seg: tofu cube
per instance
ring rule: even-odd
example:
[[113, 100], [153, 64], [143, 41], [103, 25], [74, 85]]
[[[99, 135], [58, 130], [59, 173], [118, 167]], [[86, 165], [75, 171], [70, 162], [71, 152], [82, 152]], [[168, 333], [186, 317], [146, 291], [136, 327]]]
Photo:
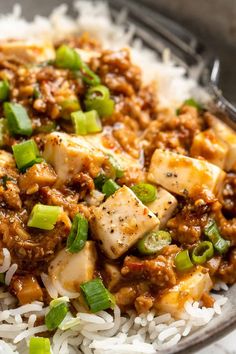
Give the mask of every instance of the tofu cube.
[[175, 197], [170, 193], [164, 189], [158, 186], [157, 191], [157, 198], [152, 202], [147, 204], [147, 207], [159, 218], [160, 222], [159, 228], [161, 228], [165, 226], [167, 222], [171, 217], [178, 203]]
[[113, 259], [119, 258], [123, 254], [148, 232], [150, 231], [159, 225], [159, 220], [135, 195], [132, 190], [125, 186], [123, 186], [98, 207], [93, 209], [93, 215], [91, 219], [91, 226], [93, 238], [98, 240], [100, 248], [102, 249], [108, 258]]
[[218, 138], [220, 138], [228, 147], [228, 152], [224, 168], [227, 171], [236, 171], [236, 132], [232, 129], [226, 124], [214, 116], [210, 114], [207, 114], [206, 117], [208, 123]]
[[219, 139], [211, 128], [207, 130], [202, 132], [198, 134], [194, 137], [193, 143], [191, 147], [190, 153], [192, 157], [202, 157], [212, 164], [216, 165], [221, 168], [224, 169], [227, 159], [229, 149], [226, 143], [224, 143], [220, 138]]
[[220, 168], [206, 161], [192, 158], [166, 150], [156, 149], [152, 157], [148, 175], [148, 179], [150, 182], [158, 184], [169, 191], [176, 194], [186, 196], [186, 195], [193, 196], [196, 191], [204, 188], [215, 194], [218, 192], [222, 184], [225, 174]]
[[155, 300], [154, 306], [158, 313], [170, 313], [173, 317], [178, 318], [182, 318], [184, 314], [184, 304], [188, 301], [199, 301], [204, 293], [210, 291], [213, 285], [213, 284], [207, 269], [203, 267], [199, 266], [191, 272], [183, 276], [180, 280], [178, 284], [171, 288], [167, 290], [159, 297]]
[[45, 143], [45, 148], [43, 154], [44, 159], [53, 166], [57, 174], [58, 178], [61, 183], [64, 183], [72, 178], [73, 176], [81, 171], [90, 173], [92, 177], [97, 176], [103, 163], [108, 159], [101, 150], [89, 144], [83, 136], [71, 136], [65, 133], [55, 133], [57, 132], [47, 135]]
[[80, 252], [76, 253], [70, 253], [65, 249], [61, 250], [52, 261], [49, 266], [48, 272], [52, 282], [57, 282], [61, 288], [71, 292], [80, 292], [80, 285], [84, 282], [86, 282], [93, 279], [96, 264], [97, 256], [95, 245], [94, 241], [86, 241], [84, 248]]
[[103, 151], [106, 156], [112, 156], [118, 163], [123, 170], [126, 170], [130, 168], [137, 168], [141, 170], [142, 166], [139, 160], [134, 158], [127, 153], [125, 152], [116, 139], [112, 135], [110, 130], [106, 130], [106, 128], [105, 128], [103, 133], [86, 135], [85, 137], [86, 141], [90, 143], [92, 146], [97, 147]]

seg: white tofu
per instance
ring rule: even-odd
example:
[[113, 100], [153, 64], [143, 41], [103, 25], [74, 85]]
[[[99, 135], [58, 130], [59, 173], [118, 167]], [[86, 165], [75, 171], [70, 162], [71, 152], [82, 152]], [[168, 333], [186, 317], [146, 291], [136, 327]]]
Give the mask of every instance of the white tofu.
[[107, 159], [103, 152], [98, 148], [96, 148], [87, 142], [84, 137], [80, 136], [71, 136], [65, 133], [59, 133], [55, 132], [46, 136], [45, 147], [43, 154], [44, 159], [53, 166], [58, 176], [59, 181], [63, 183], [67, 181], [76, 174], [81, 171], [85, 171], [90, 173], [93, 177], [97, 176], [101, 167]]
[[203, 160], [192, 158], [166, 150], [156, 149], [152, 157], [148, 175], [148, 179], [149, 181], [160, 185], [169, 191], [181, 195], [193, 195], [200, 188], [204, 188], [214, 193], [218, 192], [222, 184], [225, 174], [220, 168]]
[[[61, 250], [52, 261], [49, 266], [48, 272], [52, 282], [55, 282], [59, 284], [61, 288], [71, 292], [80, 292], [80, 285], [84, 282], [86, 282], [93, 279], [96, 264], [97, 256], [95, 245], [94, 241], [86, 241], [84, 248], [80, 252], [76, 253], [70, 253], [65, 249]], [[64, 295], [63, 293], [59, 295]]]
[[132, 167], [132, 168], [136, 168], [140, 169], [143, 167], [139, 161], [139, 160], [134, 158], [125, 152], [120, 145], [116, 139], [112, 136], [110, 131], [108, 129], [104, 129], [103, 133], [86, 135], [85, 137], [86, 141], [87, 141], [95, 147], [99, 147], [104, 153], [105, 155], [109, 156], [113, 156], [123, 170], [126, 170]]
[[194, 137], [193, 143], [191, 147], [190, 153], [192, 157], [203, 157], [209, 162], [216, 165], [221, 168], [224, 169], [227, 160], [227, 156], [229, 151], [227, 144], [223, 142], [220, 138], [218, 138], [212, 129], [208, 129], [208, 130], [201, 132]]
[[158, 186], [157, 191], [157, 198], [152, 202], [145, 205], [159, 218], [160, 222], [159, 228], [160, 228], [164, 227], [167, 222], [171, 217], [178, 203], [175, 197], [170, 193], [164, 189]]
[[15, 40], [13, 41], [0, 41], [0, 51], [5, 55], [10, 56], [14, 56], [26, 62], [40, 62], [55, 59], [55, 51], [53, 46], [51, 42], [37, 41], [32, 42], [32, 41]]
[[159, 225], [159, 220], [135, 195], [132, 190], [125, 186], [123, 186], [98, 207], [93, 209], [93, 215], [91, 219], [91, 226], [93, 238], [98, 240], [100, 248], [103, 250], [107, 257], [114, 259], [118, 258], [123, 254], [148, 232], [150, 231]]
[[119, 268], [117, 265], [106, 263], [104, 267], [106, 283], [107, 288], [111, 291], [112, 290], [117, 286], [122, 279], [122, 276]]
[[187, 274], [180, 280], [178, 284], [173, 287], [169, 289], [162, 295], [156, 299], [154, 306], [158, 313], [170, 313], [173, 317], [177, 318], [181, 318], [184, 313], [184, 304], [188, 301], [199, 301], [201, 298], [204, 292], [208, 293], [211, 289], [213, 285], [212, 281], [210, 277], [207, 269], [199, 266], [191, 272]]
[[207, 114], [206, 117], [208, 123], [215, 133], [218, 138], [222, 139], [223, 142], [227, 144], [229, 151], [228, 149], [228, 154], [226, 159], [225, 168], [226, 172], [231, 170], [236, 171], [236, 132], [232, 129], [226, 124], [214, 116], [210, 114]]

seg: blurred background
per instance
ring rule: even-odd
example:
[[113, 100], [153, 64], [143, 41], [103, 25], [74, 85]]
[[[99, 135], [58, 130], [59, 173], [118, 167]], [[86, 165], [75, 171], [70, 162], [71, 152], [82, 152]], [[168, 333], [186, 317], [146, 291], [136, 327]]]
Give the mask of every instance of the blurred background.
[[[163, 14], [180, 23], [199, 37], [202, 42], [206, 43], [209, 48], [220, 58], [221, 64], [220, 88], [223, 90], [225, 96], [232, 102], [236, 102], [236, 64], [235, 66], [236, 57], [236, 0], [145, 0], [126, 0], [127, 3], [132, 2], [137, 5], [140, 4], [147, 6]], [[0, 10], [2, 13], [11, 11], [12, 7], [16, 2], [22, 4], [24, 14], [28, 19], [32, 18], [33, 14], [37, 14], [48, 15], [52, 8], [62, 3], [72, 4], [73, 0], [11, 0], [0, 0]]]

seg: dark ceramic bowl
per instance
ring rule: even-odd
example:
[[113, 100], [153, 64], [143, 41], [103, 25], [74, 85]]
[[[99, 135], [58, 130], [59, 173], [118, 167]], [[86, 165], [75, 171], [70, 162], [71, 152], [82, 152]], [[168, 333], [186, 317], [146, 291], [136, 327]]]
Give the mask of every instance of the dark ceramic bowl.
[[[130, 0], [127, 2], [135, 2], [138, 7], [139, 3], [151, 8], [155, 11], [159, 10], [183, 23], [193, 30], [199, 35], [203, 37], [202, 40], [206, 40], [206, 45], [210, 45], [215, 50], [215, 54], [223, 58], [223, 62], [229, 63], [230, 57], [234, 62], [235, 56], [231, 53], [236, 52], [236, 47], [235, 32], [229, 28], [229, 17], [233, 18], [236, 13], [236, 4], [234, 0], [200, 0], [196, 2], [187, 0]], [[218, 340], [236, 327], [236, 285], [234, 285], [225, 293], [229, 300], [224, 307], [223, 313], [219, 316], [216, 316], [207, 326], [201, 327], [193, 333], [180, 341], [173, 349], [164, 352], [167, 354], [194, 352], [203, 347], [208, 345], [212, 342]], [[19, 2], [22, 6], [24, 18], [31, 19], [37, 14], [46, 16], [57, 6], [63, 2], [67, 3], [72, 14], [73, 14], [72, 6], [73, 0], [14, 0], [0, 0], [0, 10], [2, 14], [11, 11], [14, 4]], [[228, 77], [221, 79], [222, 84], [232, 100], [236, 97], [232, 95], [233, 87]], [[219, 13], [212, 17], [208, 22], [206, 12], [213, 5]], [[111, 5], [115, 4], [115, 7], [119, 6], [119, 0], [110, 1]], [[221, 33], [219, 37], [219, 29], [216, 25], [220, 25]], [[204, 32], [208, 31], [206, 36], [202, 35]], [[223, 67], [223, 73], [228, 72]], [[221, 22], [217, 22], [220, 16]], [[236, 65], [231, 71], [235, 71]]]

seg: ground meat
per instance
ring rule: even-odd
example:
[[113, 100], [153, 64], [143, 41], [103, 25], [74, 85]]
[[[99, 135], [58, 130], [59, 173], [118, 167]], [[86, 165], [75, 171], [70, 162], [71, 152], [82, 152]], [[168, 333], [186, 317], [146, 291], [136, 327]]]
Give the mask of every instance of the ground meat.
[[228, 260], [222, 260], [221, 264], [216, 275], [218, 277], [224, 282], [228, 284], [232, 284], [235, 283], [236, 279], [236, 248], [233, 248], [230, 252], [230, 254]]
[[136, 298], [135, 303], [135, 307], [136, 311], [140, 314], [143, 313], [147, 313], [152, 307], [154, 302], [154, 298], [148, 294], [144, 295], [141, 295]]
[[36, 268], [40, 263], [44, 263], [52, 258], [55, 252], [63, 247], [63, 244], [67, 237], [69, 232], [69, 228], [61, 222], [57, 223], [53, 230], [49, 231], [45, 231], [32, 229], [28, 229], [22, 225], [21, 215], [19, 215], [12, 218], [1, 215], [0, 216], [1, 220], [0, 227], [0, 236], [3, 246], [8, 248], [14, 261], [19, 265], [19, 269], [28, 270]]
[[53, 185], [56, 181], [57, 177], [52, 167], [45, 163], [39, 163], [41, 164], [36, 164], [29, 168], [25, 173], [20, 175], [19, 180], [19, 185], [21, 192], [21, 193], [25, 193], [29, 195], [38, 191], [41, 187], [45, 186], [49, 186]]
[[130, 54], [129, 49], [122, 49], [118, 51], [113, 51], [107, 50], [103, 51], [99, 61], [97, 73], [101, 78], [103, 83], [110, 89], [112, 93], [118, 94], [122, 94], [126, 96], [130, 96], [141, 87], [141, 69], [131, 63]]
[[63, 193], [55, 188], [43, 187], [41, 190], [42, 201], [46, 204], [53, 205], [62, 206], [64, 210], [64, 211], [68, 212], [69, 216], [73, 219], [73, 218], [77, 213], [81, 213], [87, 218], [89, 217], [90, 213], [89, 208], [87, 207], [83, 204], [78, 204], [79, 198], [79, 194], [68, 189], [66, 189]]
[[123, 267], [121, 271], [122, 275], [131, 279], [133, 279], [136, 277], [147, 280], [152, 284], [159, 288], [170, 287], [176, 284], [176, 276], [173, 267], [172, 262], [172, 258], [168, 258], [162, 255], [160, 255], [152, 259], [143, 260], [133, 256], [128, 256], [125, 258]]
[[18, 186], [17, 180], [19, 176], [17, 169], [15, 168], [15, 164], [12, 155], [7, 153], [3, 154], [5, 152], [0, 150], [1, 151], [0, 160], [0, 203], [3, 207], [6, 204], [7, 207], [11, 209], [18, 210], [21, 208], [22, 203], [20, 197], [20, 190]]
[[88, 174], [81, 172], [79, 173], [73, 177], [71, 183], [74, 188], [79, 192], [79, 199], [82, 200], [86, 197], [86, 195], [90, 193], [95, 188], [93, 180]]
[[159, 118], [151, 123], [143, 134], [142, 138], [146, 162], [148, 164], [153, 153], [156, 148], [169, 149], [182, 154], [188, 154], [194, 137], [197, 133], [201, 131], [203, 124], [202, 118], [198, 115], [197, 110], [193, 107], [188, 106], [184, 106], [181, 111], [180, 114], [175, 116], [171, 115], [160, 115]]
[[197, 207], [191, 204], [187, 204], [176, 216], [168, 221], [167, 225], [169, 229], [174, 240], [182, 244], [193, 244], [197, 242], [200, 238], [202, 234], [204, 228], [207, 223], [208, 217], [208, 207], [204, 205]]
[[222, 195], [223, 201], [222, 200], [223, 206], [223, 210], [225, 214], [229, 217], [236, 217], [236, 174], [234, 173], [228, 173], [225, 179], [224, 184]]

